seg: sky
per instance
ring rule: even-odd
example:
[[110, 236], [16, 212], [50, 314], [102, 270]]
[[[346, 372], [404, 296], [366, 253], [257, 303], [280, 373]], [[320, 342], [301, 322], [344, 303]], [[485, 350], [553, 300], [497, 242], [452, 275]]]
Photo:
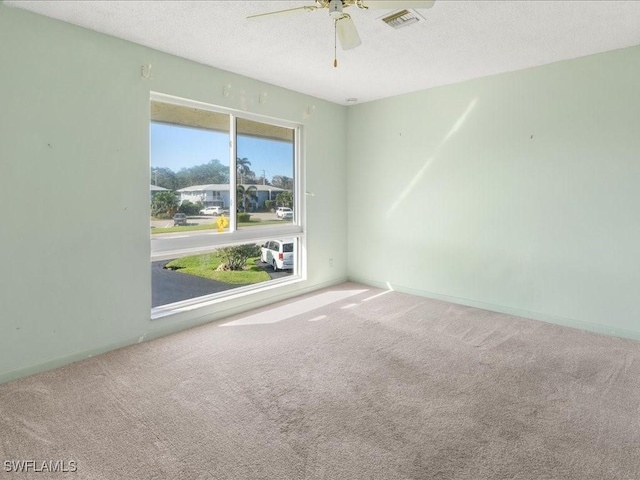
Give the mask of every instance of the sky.
[[[176, 172], [183, 168], [208, 163], [213, 159], [218, 159], [224, 165], [229, 165], [229, 135], [221, 132], [156, 123], [152, 122], [150, 132], [150, 158], [151, 167], [160, 168], [168, 168]], [[262, 139], [252, 137], [238, 136], [237, 156], [241, 158], [247, 157], [251, 163], [250, 168], [259, 178], [265, 170], [266, 179], [270, 180], [275, 175], [283, 175], [293, 178], [293, 145], [286, 142]]]

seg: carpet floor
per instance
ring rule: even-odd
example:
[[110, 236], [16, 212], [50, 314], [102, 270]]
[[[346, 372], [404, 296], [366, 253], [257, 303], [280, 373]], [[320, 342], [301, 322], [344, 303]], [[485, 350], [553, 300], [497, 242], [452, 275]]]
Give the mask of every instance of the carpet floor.
[[[163, 479], [423, 479], [640, 480], [640, 351], [638, 342], [593, 334], [503, 314], [347, 283], [272, 306], [110, 353], [0, 386], [0, 478]], [[45, 473], [56, 460], [75, 467], [76, 473]], [[24, 459], [36, 462], [27, 474], [13, 472]]]

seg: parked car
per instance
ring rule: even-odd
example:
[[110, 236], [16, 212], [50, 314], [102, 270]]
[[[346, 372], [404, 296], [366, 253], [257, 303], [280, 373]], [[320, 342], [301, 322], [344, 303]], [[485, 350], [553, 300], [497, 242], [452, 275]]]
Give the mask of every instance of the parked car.
[[276, 216], [281, 219], [292, 219], [293, 217], [293, 211], [291, 208], [287, 207], [278, 207], [276, 211]]
[[200, 214], [205, 215], [220, 215], [224, 212], [223, 207], [219, 206], [208, 206], [210, 207], [206, 207], [199, 212]]
[[176, 213], [173, 218], [174, 222], [174, 226], [187, 225], [187, 218], [186, 214], [182, 213]]
[[294, 268], [294, 248], [293, 241], [277, 240], [271, 240], [264, 243], [261, 247], [261, 261], [271, 266], [274, 271], [283, 270], [289, 270]]

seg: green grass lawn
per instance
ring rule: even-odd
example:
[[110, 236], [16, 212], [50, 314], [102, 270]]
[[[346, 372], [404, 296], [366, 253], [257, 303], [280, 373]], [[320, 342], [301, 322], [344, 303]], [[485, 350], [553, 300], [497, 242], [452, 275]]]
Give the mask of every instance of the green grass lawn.
[[267, 272], [255, 265], [258, 258], [249, 259], [247, 263], [247, 269], [242, 271], [216, 271], [215, 269], [222, 263], [222, 259], [214, 253], [184, 257], [171, 261], [165, 266], [178, 270], [182, 273], [193, 275], [226, 283], [240, 285], [253, 284], [268, 281], [270, 277]]
[[[209, 230], [217, 229], [217, 225], [214, 223], [212, 224], [189, 225], [161, 228], [163, 227], [151, 228], [151, 234], [166, 233], [170, 233], [190, 231]], [[238, 222], [238, 228], [254, 227], [260, 225], [283, 224], [290, 223], [290, 221], [276, 220], [251, 220], [248, 222]], [[228, 228], [224, 230], [228, 232]]]

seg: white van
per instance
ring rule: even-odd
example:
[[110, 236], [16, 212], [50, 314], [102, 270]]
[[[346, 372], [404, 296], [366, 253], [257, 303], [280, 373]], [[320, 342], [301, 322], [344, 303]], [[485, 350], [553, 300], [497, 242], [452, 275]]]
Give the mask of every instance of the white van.
[[271, 266], [274, 271], [283, 270], [291, 270], [294, 266], [294, 246], [293, 241], [277, 240], [271, 240], [264, 243], [261, 247], [261, 261]]
[[200, 210], [200, 214], [205, 215], [221, 215], [223, 212], [224, 214], [223, 207], [219, 206], [210, 206], [208, 207], [203, 208], [205, 209]]

